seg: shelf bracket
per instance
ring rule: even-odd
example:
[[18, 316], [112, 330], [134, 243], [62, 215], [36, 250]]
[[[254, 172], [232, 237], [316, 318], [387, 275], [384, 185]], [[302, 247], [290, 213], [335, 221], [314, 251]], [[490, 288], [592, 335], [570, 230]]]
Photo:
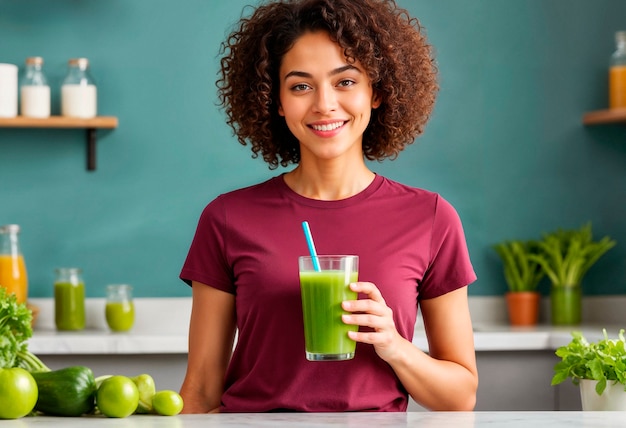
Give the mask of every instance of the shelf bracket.
[[96, 128], [87, 128], [86, 130], [87, 136], [86, 134], [87, 139], [86, 144], [87, 142], [87, 170], [92, 171], [96, 170], [96, 141], [97, 143], [96, 134]]
[[86, 170], [91, 171], [96, 171], [96, 150], [97, 138], [96, 133], [98, 129], [115, 129], [118, 125], [118, 121], [117, 117], [109, 116], [99, 116], [92, 118], [78, 118], [59, 116], [51, 116], [47, 118], [33, 118], [21, 116], [11, 118], [0, 118], [0, 128], [51, 128], [74, 129], [82, 129], [86, 130]]

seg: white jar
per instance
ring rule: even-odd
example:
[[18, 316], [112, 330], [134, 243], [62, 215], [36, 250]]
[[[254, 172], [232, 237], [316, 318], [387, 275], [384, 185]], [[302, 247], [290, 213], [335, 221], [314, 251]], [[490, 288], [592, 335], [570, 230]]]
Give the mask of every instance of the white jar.
[[97, 114], [97, 89], [94, 81], [90, 73], [88, 60], [84, 58], [70, 59], [68, 63], [68, 73], [61, 87], [61, 114], [68, 117], [87, 118], [94, 118]]
[[50, 88], [48, 85], [46, 77], [43, 71], [43, 59], [40, 57], [31, 57], [26, 60], [25, 76], [22, 81], [20, 90], [21, 108], [21, 114], [26, 117], [41, 118], [46, 118], [50, 116]]
[[0, 117], [7, 118], [13, 118], [17, 116], [18, 106], [18, 69], [17, 65], [11, 64], [0, 63]]

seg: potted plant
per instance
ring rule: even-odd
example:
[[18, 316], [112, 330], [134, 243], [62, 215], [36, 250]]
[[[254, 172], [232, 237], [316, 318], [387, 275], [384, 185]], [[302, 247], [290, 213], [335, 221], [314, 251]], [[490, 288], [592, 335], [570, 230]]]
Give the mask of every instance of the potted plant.
[[540, 295], [536, 288], [544, 274], [538, 262], [529, 256], [538, 252], [537, 242], [532, 240], [526, 241], [515, 240], [511, 241], [503, 241], [493, 246], [502, 261], [505, 280], [509, 290], [505, 295], [511, 325], [533, 325], [537, 323], [539, 309]]
[[551, 384], [556, 385], [570, 378], [575, 385], [579, 385], [583, 410], [617, 410], [622, 411], [626, 410], [626, 352], [624, 336], [624, 329], [620, 329], [617, 340], [609, 339], [605, 328], [603, 331], [604, 338], [590, 344], [580, 332], [572, 332], [573, 339], [568, 345], [560, 347], [556, 350], [556, 354], [562, 360], [554, 366], [554, 374]]
[[551, 282], [550, 298], [551, 302], [551, 319], [553, 325], [567, 325], [580, 323], [582, 316], [582, 280], [584, 276], [600, 257], [615, 245], [615, 241], [606, 236], [597, 242], [593, 240], [591, 223], [587, 223], [579, 229], [567, 230], [559, 230], [544, 235], [542, 240], [537, 242], [541, 252], [529, 256], [539, 264]]

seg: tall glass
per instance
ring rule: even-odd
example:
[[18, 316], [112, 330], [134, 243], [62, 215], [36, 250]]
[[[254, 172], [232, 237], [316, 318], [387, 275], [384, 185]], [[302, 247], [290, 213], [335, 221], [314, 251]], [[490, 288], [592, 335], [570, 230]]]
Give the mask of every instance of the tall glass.
[[[357, 331], [359, 326], [347, 325], [341, 319], [342, 314], [347, 313], [341, 308], [341, 303], [346, 300], [357, 300], [357, 293], [349, 290], [349, 283], [358, 281], [358, 256], [350, 255], [326, 255], [317, 257], [315, 261], [311, 256], [299, 256], [299, 269], [303, 315], [306, 353], [306, 358], [311, 361], [347, 360], [354, 358], [356, 342], [348, 337], [348, 331]], [[319, 266], [314, 265], [316, 260]]]

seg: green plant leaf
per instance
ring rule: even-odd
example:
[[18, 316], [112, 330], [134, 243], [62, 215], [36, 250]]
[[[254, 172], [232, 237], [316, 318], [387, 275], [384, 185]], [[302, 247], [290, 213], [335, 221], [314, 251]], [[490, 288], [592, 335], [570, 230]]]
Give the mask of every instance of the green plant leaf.
[[16, 360], [17, 353], [27, 349], [27, 341], [32, 335], [32, 328], [31, 324], [32, 316], [31, 312], [24, 303], [17, 303], [15, 294], [7, 294], [6, 289], [0, 285], [0, 368], [9, 368], [14, 367]]
[[551, 233], [544, 233], [542, 239], [538, 243], [541, 252], [537, 255], [532, 255], [531, 258], [538, 263], [553, 285], [559, 287], [580, 285], [585, 274], [598, 260], [604, 254], [617, 243], [607, 236], [598, 241], [593, 241], [592, 228], [590, 221], [579, 229], [567, 230], [559, 229]]
[[539, 250], [536, 241], [504, 241], [493, 246], [503, 262], [503, 268], [504, 276], [510, 291], [514, 292], [529, 291], [535, 291], [544, 273], [537, 261], [530, 256], [537, 254]]
[[626, 348], [624, 338], [624, 329], [620, 330], [617, 340], [608, 338], [608, 333], [603, 329], [604, 338], [594, 343], [589, 343], [580, 332], [572, 332], [573, 338], [570, 343], [557, 349], [554, 353], [562, 359], [554, 367], [554, 373], [551, 384], [556, 385], [571, 377], [573, 384], [578, 384], [580, 379], [589, 379], [598, 381], [595, 391], [600, 395], [604, 390], [608, 382], [618, 382], [626, 387]]

